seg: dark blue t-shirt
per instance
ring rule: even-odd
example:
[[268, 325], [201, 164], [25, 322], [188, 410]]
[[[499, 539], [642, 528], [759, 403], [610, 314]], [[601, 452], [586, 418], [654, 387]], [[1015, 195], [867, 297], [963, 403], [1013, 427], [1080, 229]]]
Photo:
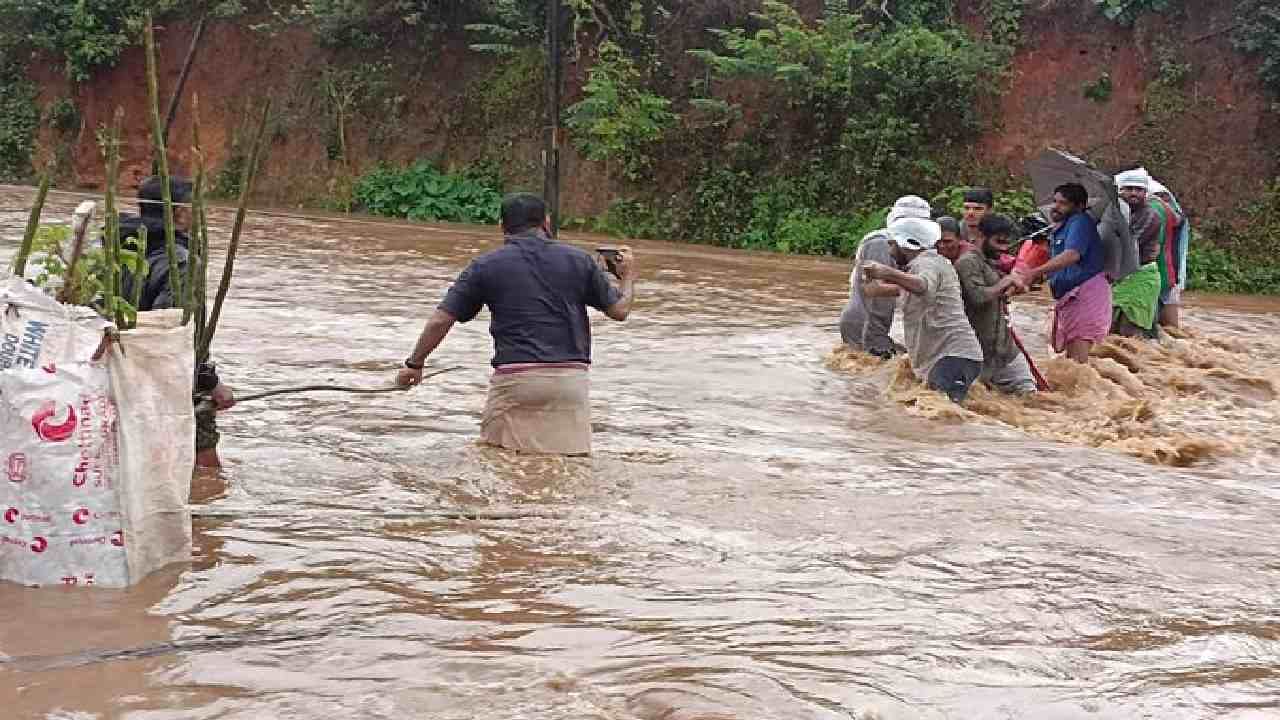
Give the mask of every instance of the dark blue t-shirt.
[[621, 300], [621, 294], [589, 254], [581, 249], [549, 240], [539, 230], [506, 237], [504, 247], [477, 257], [459, 276], [439, 307], [464, 323], [474, 318], [485, 304], [492, 313], [490, 330], [495, 346], [494, 366], [519, 363], [591, 362], [591, 335], [587, 306], [603, 311]]
[[1069, 217], [1052, 235], [1051, 254], [1055, 257], [1068, 250], [1076, 250], [1082, 257], [1077, 263], [1051, 275], [1049, 279], [1050, 288], [1054, 298], [1060, 299], [1104, 270], [1104, 250], [1096, 224], [1086, 212], [1078, 212]]

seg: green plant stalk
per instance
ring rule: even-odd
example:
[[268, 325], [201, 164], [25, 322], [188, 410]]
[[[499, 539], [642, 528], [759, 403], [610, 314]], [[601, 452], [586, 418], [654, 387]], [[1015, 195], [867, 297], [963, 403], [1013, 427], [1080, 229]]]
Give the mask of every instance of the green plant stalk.
[[207, 327], [209, 318], [207, 300], [208, 296], [207, 287], [207, 280], [209, 253], [208, 228], [209, 226], [206, 208], [202, 200], [200, 232], [198, 239], [199, 247], [198, 296], [201, 300], [197, 311], [196, 320], [198, 332], [197, 337], [197, 353], [204, 353], [197, 356], [198, 363], [202, 364], [208, 362], [208, 349], [206, 345], [202, 350], [202, 340]]
[[51, 182], [53, 166], [51, 162], [42, 175], [36, 198], [31, 210], [21, 245], [14, 263], [14, 274], [21, 278], [25, 275], [26, 265], [32, 250], [35, 237], [39, 229], [39, 222]]
[[271, 102], [267, 99], [251, 148], [249, 160], [244, 170], [241, 187], [241, 193], [237, 212], [228, 246], [222, 274], [209, 320], [197, 352], [198, 357], [207, 358], [214, 338], [224, 302], [230, 286], [249, 199], [251, 194], [268, 122]]
[[160, 115], [157, 73], [153, 23], [151, 14], [145, 14], [144, 40], [149, 100], [148, 108], [151, 119], [155, 158], [162, 186], [162, 195], [164, 207], [165, 239], [166, 254], [171, 271], [168, 275], [171, 295], [177, 302], [182, 303], [182, 274], [172, 270], [178, 268], [172, 196], [170, 185], [170, 178], [164, 136], [164, 128]]
[[[205, 166], [205, 150], [200, 141], [200, 94], [191, 94], [191, 149], [196, 158], [196, 187], [192, 194], [191, 214], [192, 218], [191, 247], [188, 247], [187, 286], [192, 298], [188, 305], [189, 312], [195, 316], [195, 342], [197, 349], [205, 332], [208, 299], [206, 275], [209, 270], [209, 216], [205, 212], [205, 184], [210, 181]], [[196, 372], [200, 372], [200, 364], [205, 363], [208, 357], [197, 357]]]
[[195, 341], [198, 345], [203, 331], [202, 315], [205, 299], [198, 291], [198, 274], [200, 270], [202, 254], [201, 239], [204, 232], [204, 201], [205, 167], [203, 152], [201, 146], [198, 113], [198, 96], [193, 95], [192, 101], [193, 123], [193, 142], [192, 149], [196, 167], [192, 204], [193, 225], [188, 250], [188, 273], [185, 285], [187, 296], [184, 303], [184, 324], [194, 315], [195, 319], [194, 334]]
[[[140, 307], [146, 277], [148, 244], [148, 231], [145, 225], [140, 225], [139, 230], [137, 248], [138, 255], [141, 259], [140, 266], [144, 272], [133, 272], [133, 279], [132, 296], [130, 300], [135, 311]], [[118, 216], [116, 222], [118, 228]]]
[[107, 142], [106, 153], [107, 157], [106, 182], [106, 213], [107, 259], [110, 276], [107, 292], [106, 310], [110, 318], [115, 322], [118, 329], [126, 329], [126, 323], [119, 300], [122, 294], [121, 246], [119, 231], [119, 218], [116, 206], [119, 163], [120, 135], [123, 118], [123, 108], [117, 107]]

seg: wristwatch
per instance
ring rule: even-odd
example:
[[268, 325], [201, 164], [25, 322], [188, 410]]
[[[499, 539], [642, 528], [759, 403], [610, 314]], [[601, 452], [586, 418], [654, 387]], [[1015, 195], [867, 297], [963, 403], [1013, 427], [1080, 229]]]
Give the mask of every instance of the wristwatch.
[[411, 358], [404, 360], [404, 367], [414, 370], [422, 370], [425, 365], [425, 361], [421, 363], [414, 363]]

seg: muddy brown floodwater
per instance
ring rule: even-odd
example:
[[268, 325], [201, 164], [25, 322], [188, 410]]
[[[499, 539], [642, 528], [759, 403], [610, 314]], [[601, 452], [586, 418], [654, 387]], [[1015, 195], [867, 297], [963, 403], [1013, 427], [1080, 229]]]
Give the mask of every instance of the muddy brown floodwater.
[[[1115, 345], [1089, 370], [1045, 363], [1060, 391], [1024, 405], [978, 393], [974, 409], [956, 412], [903, 381], [903, 371], [831, 356], [848, 270], [846, 262], [737, 253], [684, 245], [638, 243], [644, 277], [636, 314], [626, 325], [597, 321], [593, 393], [597, 453], [590, 461], [519, 458], [475, 445], [491, 346], [484, 321], [457, 327], [432, 362], [466, 367], [405, 395], [362, 397], [315, 394], [246, 404], [222, 416], [224, 471], [194, 479], [195, 558], [125, 591], [0, 586], [0, 711], [3, 718], [426, 718], [544, 719], [839, 718], [1280, 718], [1280, 483], [1276, 390], [1280, 306], [1270, 301], [1193, 300], [1187, 312], [1191, 338], [1160, 347]], [[215, 352], [223, 377], [242, 392], [318, 382], [373, 386], [386, 381], [452, 278], [469, 258], [499, 242], [493, 231], [254, 215]], [[0, 246], [7, 263], [24, 225], [30, 190], [0, 187]], [[1019, 302], [1014, 317], [1035, 354], [1044, 346], [1043, 301]], [[78, 198], [55, 195], [45, 217], [66, 219]], [[225, 239], [231, 214], [219, 210], [214, 237]]]

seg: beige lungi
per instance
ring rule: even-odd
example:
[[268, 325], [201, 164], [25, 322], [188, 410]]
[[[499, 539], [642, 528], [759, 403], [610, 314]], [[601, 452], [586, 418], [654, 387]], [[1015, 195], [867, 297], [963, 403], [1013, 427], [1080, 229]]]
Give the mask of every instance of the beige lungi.
[[488, 396], [481, 424], [481, 439], [484, 443], [522, 452], [563, 455], [586, 455], [591, 451], [591, 432], [588, 372], [584, 369], [560, 368], [529, 369], [511, 373], [496, 373], [491, 377]]

